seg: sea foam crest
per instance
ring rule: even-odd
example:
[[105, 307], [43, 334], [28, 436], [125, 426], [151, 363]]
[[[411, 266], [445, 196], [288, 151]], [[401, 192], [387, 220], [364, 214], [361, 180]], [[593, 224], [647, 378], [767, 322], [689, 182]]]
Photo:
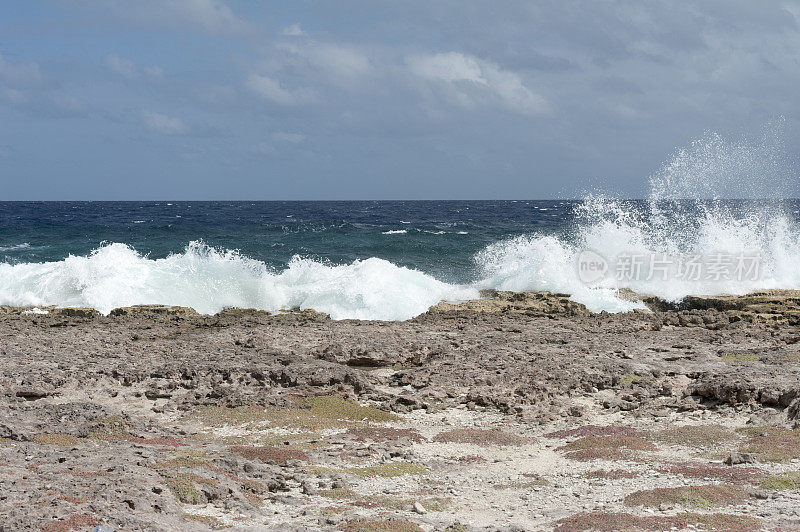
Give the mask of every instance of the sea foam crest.
[[0, 264], [0, 304], [23, 306], [43, 306], [92, 307], [105, 314], [118, 307], [139, 304], [166, 304], [192, 307], [200, 313], [213, 314], [227, 307], [255, 308], [273, 311], [290, 308], [309, 308], [330, 314], [333, 319], [405, 320], [424, 312], [439, 301], [475, 298], [479, 295], [474, 288], [450, 285], [416, 270], [400, 267], [379, 258], [371, 258], [344, 265], [331, 265], [298, 257], [292, 259], [284, 271], [272, 272], [261, 262], [247, 258], [234, 251], [220, 251], [195, 241], [181, 253], [158, 259], [151, 259], [120, 243], [105, 244], [87, 256], [71, 256], [61, 261], [45, 263]]
[[[577, 207], [574, 233], [569, 239], [548, 235], [528, 235], [493, 244], [476, 256], [476, 262], [483, 272], [482, 286], [511, 290], [547, 290], [567, 293], [593, 311], [626, 311], [638, 306], [616, 296], [618, 289], [624, 288], [674, 301], [691, 294], [744, 294], [755, 290], [777, 288], [800, 289], [800, 228], [783, 201], [773, 199], [788, 197], [794, 177], [791, 166], [786, 163], [780, 144], [781, 135], [773, 128], [766, 128], [763, 137], [755, 142], [731, 142], [712, 132], [679, 151], [651, 177], [649, 198], [645, 205], [591, 194]], [[590, 250], [611, 262], [621, 255], [645, 257], [665, 255], [676, 259], [717, 254], [759, 256], [759, 273], [756, 278], [682, 279], [673, 268], [667, 275], [624, 279], [609, 275], [590, 287], [578, 277], [578, 256], [584, 250]], [[752, 198], [737, 203], [729, 198]]]

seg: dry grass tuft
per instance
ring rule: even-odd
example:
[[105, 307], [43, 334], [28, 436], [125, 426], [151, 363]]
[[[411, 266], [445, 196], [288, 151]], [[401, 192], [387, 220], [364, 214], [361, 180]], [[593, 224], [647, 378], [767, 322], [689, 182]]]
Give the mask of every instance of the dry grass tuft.
[[517, 446], [532, 442], [532, 440], [524, 438], [495, 429], [458, 428], [437, 434], [432, 441], [438, 442], [459, 443], [466, 443], [484, 446]]
[[80, 439], [72, 435], [59, 433], [45, 433], [33, 435], [32, 440], [36, 443], [42, 445], [67, 446], [75, 446], [80, 443]]
[[776, 490], [796, 490], [800, 489], [800, 471], [793, 471], [771, 476], [764, 479], [761, 483], [761, 487], [765, 489]]
[[685, 426], [677, 426], [655, 432], [651, 435], [653, 439], [667, 444], [694, 447], [698, 447], [717, 446], [722, 443], [730, 442], [737, 439], [737, 435], [731, 430], [719, 425], [687, 425]]
[[766, 426], [762, 427], [749, 427], [739, 430], [746, 435], [747, 439], [740, 451], [756, 454], [761, 461], [784, 462], [796, 458], [800, 458], [800, 429], [793, 430], [777, 427]]
[[760, 360], [759, 355], [752, 353], [740, 353], [733, 352], [731, 353], [725, 353], [720, 355], [721, 360], [726, 363], [736, 363], [757, 362]]
[[716, 485], [685, 486], [670, 488], [659, 488], [638, 491], [630, 494], [623, 500], [627, 506], [638, 506], [657, 507], [663, 504], [678, 504], [688, 507], [708, 508], [741, 503], [748, 499], [748, 494], [741, 486], [720, 484]]
[[259, 460], [266, 463], [281, 465], [286, 465], [289, 460], [296, 460], [308, 462], [309, 458], [306, 453], [300, 450], [270, 446], [234, 446], [229, 449], [236, 454], [250, 460]]
[[96, 517], [86, 514], [74, 514], [66, 519], [58, 520], [49, 523], [43, 526], [42, 530], [45, 532], [70, 532], [74, 530], [81, 530], [98, 525], [101, 522]]
[[208, 426], [241, 425], [260, 424], [264, 423], [277, 427], [283, 427], [314, 431], [347, 427], [354, 422], [367, 422], [378, 423], [395, 421], [399, 419], [396, 415], [371, 407], [367, 407], [333, 396], [320, 396], [300, 400], [297, 407], [271, 407], [247, 406], [232, 408], [209, 406], [198, 409], [192, 414], [193, 418]]
[[658, 531], [692, 528], [715, 530], [721, 532], [753, 532], [760, 529], [760, 520], [754, 517], [728, 514], [704, 514], [686, 513], [673, 516], [649, 516], [645, 517], [633, 515], [628, 513], [596, 512], [578, 514], [558, 521], [555, 531], [564, 532], [581, 532], [585, 531], [608, 532], [614, 532], [622, 530], [647, 530]]
[[639, 436], [621, 435], [611, 435], [609, 436], [585, 436], [558, 448], [557, 450], [565, 451], [565, 458], [581, 461], [602, 460], [625, 460], [632, 461], [639, 460], [638, 451], [652, 452], [658, 449], [651, 442]]
[[347, 521], [340, 530], [347, 532], [422, 532], [422, 529], [417, 525], [411, 522], [402, 520], [357, 518]]
[[352, 427], [347, 430], [347, 434], [355, 440], [360, 442], [369, 441], [381, 442], [388, 441], [396, 441], [405, 439], [416, 442], [421, 442], [423, 438], [417, 430], [413, 429], [401, 429], [389, 427], [357, 426], [359, 427]]
[[586, 425], [573, 429], [566, 429], [545, 434], [545, 437], [562, 439], [576, 437], [599, 436], [637, 436], [642, 437], [644, 433], [631, 427], [618, 425], [604, 426], [590, 425]]
[[165, 476], [165, 483], [179, 502], [190, 504], [199, 504], [205, 501], [200, 490], [198, 489], [197, 484], [205, 484], [215, 486], [218, 484], [215, 480], [202, 477], [189, 473], [177, 473], [179, 474]]

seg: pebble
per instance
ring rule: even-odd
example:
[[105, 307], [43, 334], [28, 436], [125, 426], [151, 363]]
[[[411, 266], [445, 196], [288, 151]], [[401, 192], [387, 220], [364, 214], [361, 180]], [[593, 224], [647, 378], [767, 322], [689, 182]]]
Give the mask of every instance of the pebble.
[[414, 511], [418, 514], [425, 514], [428, 512], [427, 511], [422, 504], [418, 502], [414, 502], [413, 507]]

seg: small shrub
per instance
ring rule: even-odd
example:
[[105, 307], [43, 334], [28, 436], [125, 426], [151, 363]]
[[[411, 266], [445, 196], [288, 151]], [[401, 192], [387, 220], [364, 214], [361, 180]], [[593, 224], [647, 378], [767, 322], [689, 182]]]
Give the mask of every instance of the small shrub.
[[308, 455], [300, 450], [269, 446], [234, 446], [229, 449], [235, 453], [249, 460], [259, 460], [266, 463], [270, 463], [280, 465], [285, 465], [289, 460], [309, 461]]
[[759, 362], [759, 355], [752, 353], [725, 353], [719, 356], [723, 362], [731, 363]]
[[36, 443], [42, 445], [67, 446], [77, 446], [81, 441], [76, 437], [68, 434], [56, 433], [35, 434], [31, 439]]
[[562, 439], [575, 437], [598, 436], [642, 436], [645, 434], [631, 427], [614, 425], [610, 426], [585, 425], [574, 429], [566, 429], [545, 434], [545, 437]]
[[739, 430], [747, 435], [747, 439], [740, 451], [756, 454], [761, 461], [783, 462], [796, 458], [800, 458], [800, 429], [793, 430], [777, 427], [767, 426], [763, 427], [750, 427]]
[[786, 473], [770, 476], [765, 479], [761, 482], [761, 487], [772, 490], [795, 490], [800, 489], [800, 471], [793, 471]]
[[58, 520], [46, 524], [42, 529], [45, 532], [70, 532], [74, 530], [82, 530], [99, 524], [101, 522], [96, 517], [86, 514], [74, 514], [66, 519]]
[[732, 431], [719, 425], [688, 425], [684, 426], [676, 426], [652, 433], [653, 440], [664, 442], [668, 444], [692, 447], [715, 446], [725, 442], [729, 442], [737, 438], [736, 434]]
[[625, 497], [624, 501], [627, 506], [638, 506], [657, 507], [662, 504], [678, 504], [689, 507], [697, 507], [708, 508], [718, 506], [724, 506], [742, 502], [748, 498], [747, 494], [740, 486], [730, 485], [701, 485], [697, 486], [684, 486], [672, 488], [659, 488], [637, 491]]
[[685, 529], [689, 526], [696, 528], [730, 532], [753, 532], [760, 529], [760, 519], [753, 517], [740, 515], [722, 514], [705, 514], [685, 513], [672, 516], [638, 516], [627, 513], [600, 512], [578, 514], [558, 521], [555, 530], [561, 532], [582, 532], [586, 531], [609, 532], [614, 532], [622, 530], [645, 530], [660, 531], [673, 529]]
[[401, 520], [356, 518], [346, 522], [342, 528], [343, 532], [422, 532], [422, 529], [417, 525], [408, 521]]
[[369, 441], [381, 442], [386, 441], [395, 441], [405, 439], [416, 442], [422, 441], [422, 436], [416, 429], [402, 429], [386, 427], [360, 426], [358, 427], [352, 427], [347, 430], [347, 434], [355, 440], [360, 442]]
[[471, 428], [459, 428], [437, 434], [432, 441], [437, 442], [460, 443], [467, 443], [484, 446], [494, 445], [497, 446], [518, 446], [530, 442], [530, 440], [499, 430], [494, 429], [490, 430]]

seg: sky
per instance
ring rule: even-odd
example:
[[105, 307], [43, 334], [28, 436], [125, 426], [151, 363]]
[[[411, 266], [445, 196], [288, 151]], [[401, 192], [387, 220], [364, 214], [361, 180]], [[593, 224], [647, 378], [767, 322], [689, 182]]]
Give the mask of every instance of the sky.
[[[295, 199], [524, 199], [573, 198], [599, 191], [630, 198], [648, 194], [648, 178], [675, 164], [677, 155], [716, 133], [738, 148], [770, 142], [778, 145], [780, 172], [792, 172], [800, 144], [800, 0], [608, 1], [338, 0], [334, 1], [114, 0], [4, 0], [0, 5], [0, 200]], [[749, 178], [771, 180], [768, 173]]]

